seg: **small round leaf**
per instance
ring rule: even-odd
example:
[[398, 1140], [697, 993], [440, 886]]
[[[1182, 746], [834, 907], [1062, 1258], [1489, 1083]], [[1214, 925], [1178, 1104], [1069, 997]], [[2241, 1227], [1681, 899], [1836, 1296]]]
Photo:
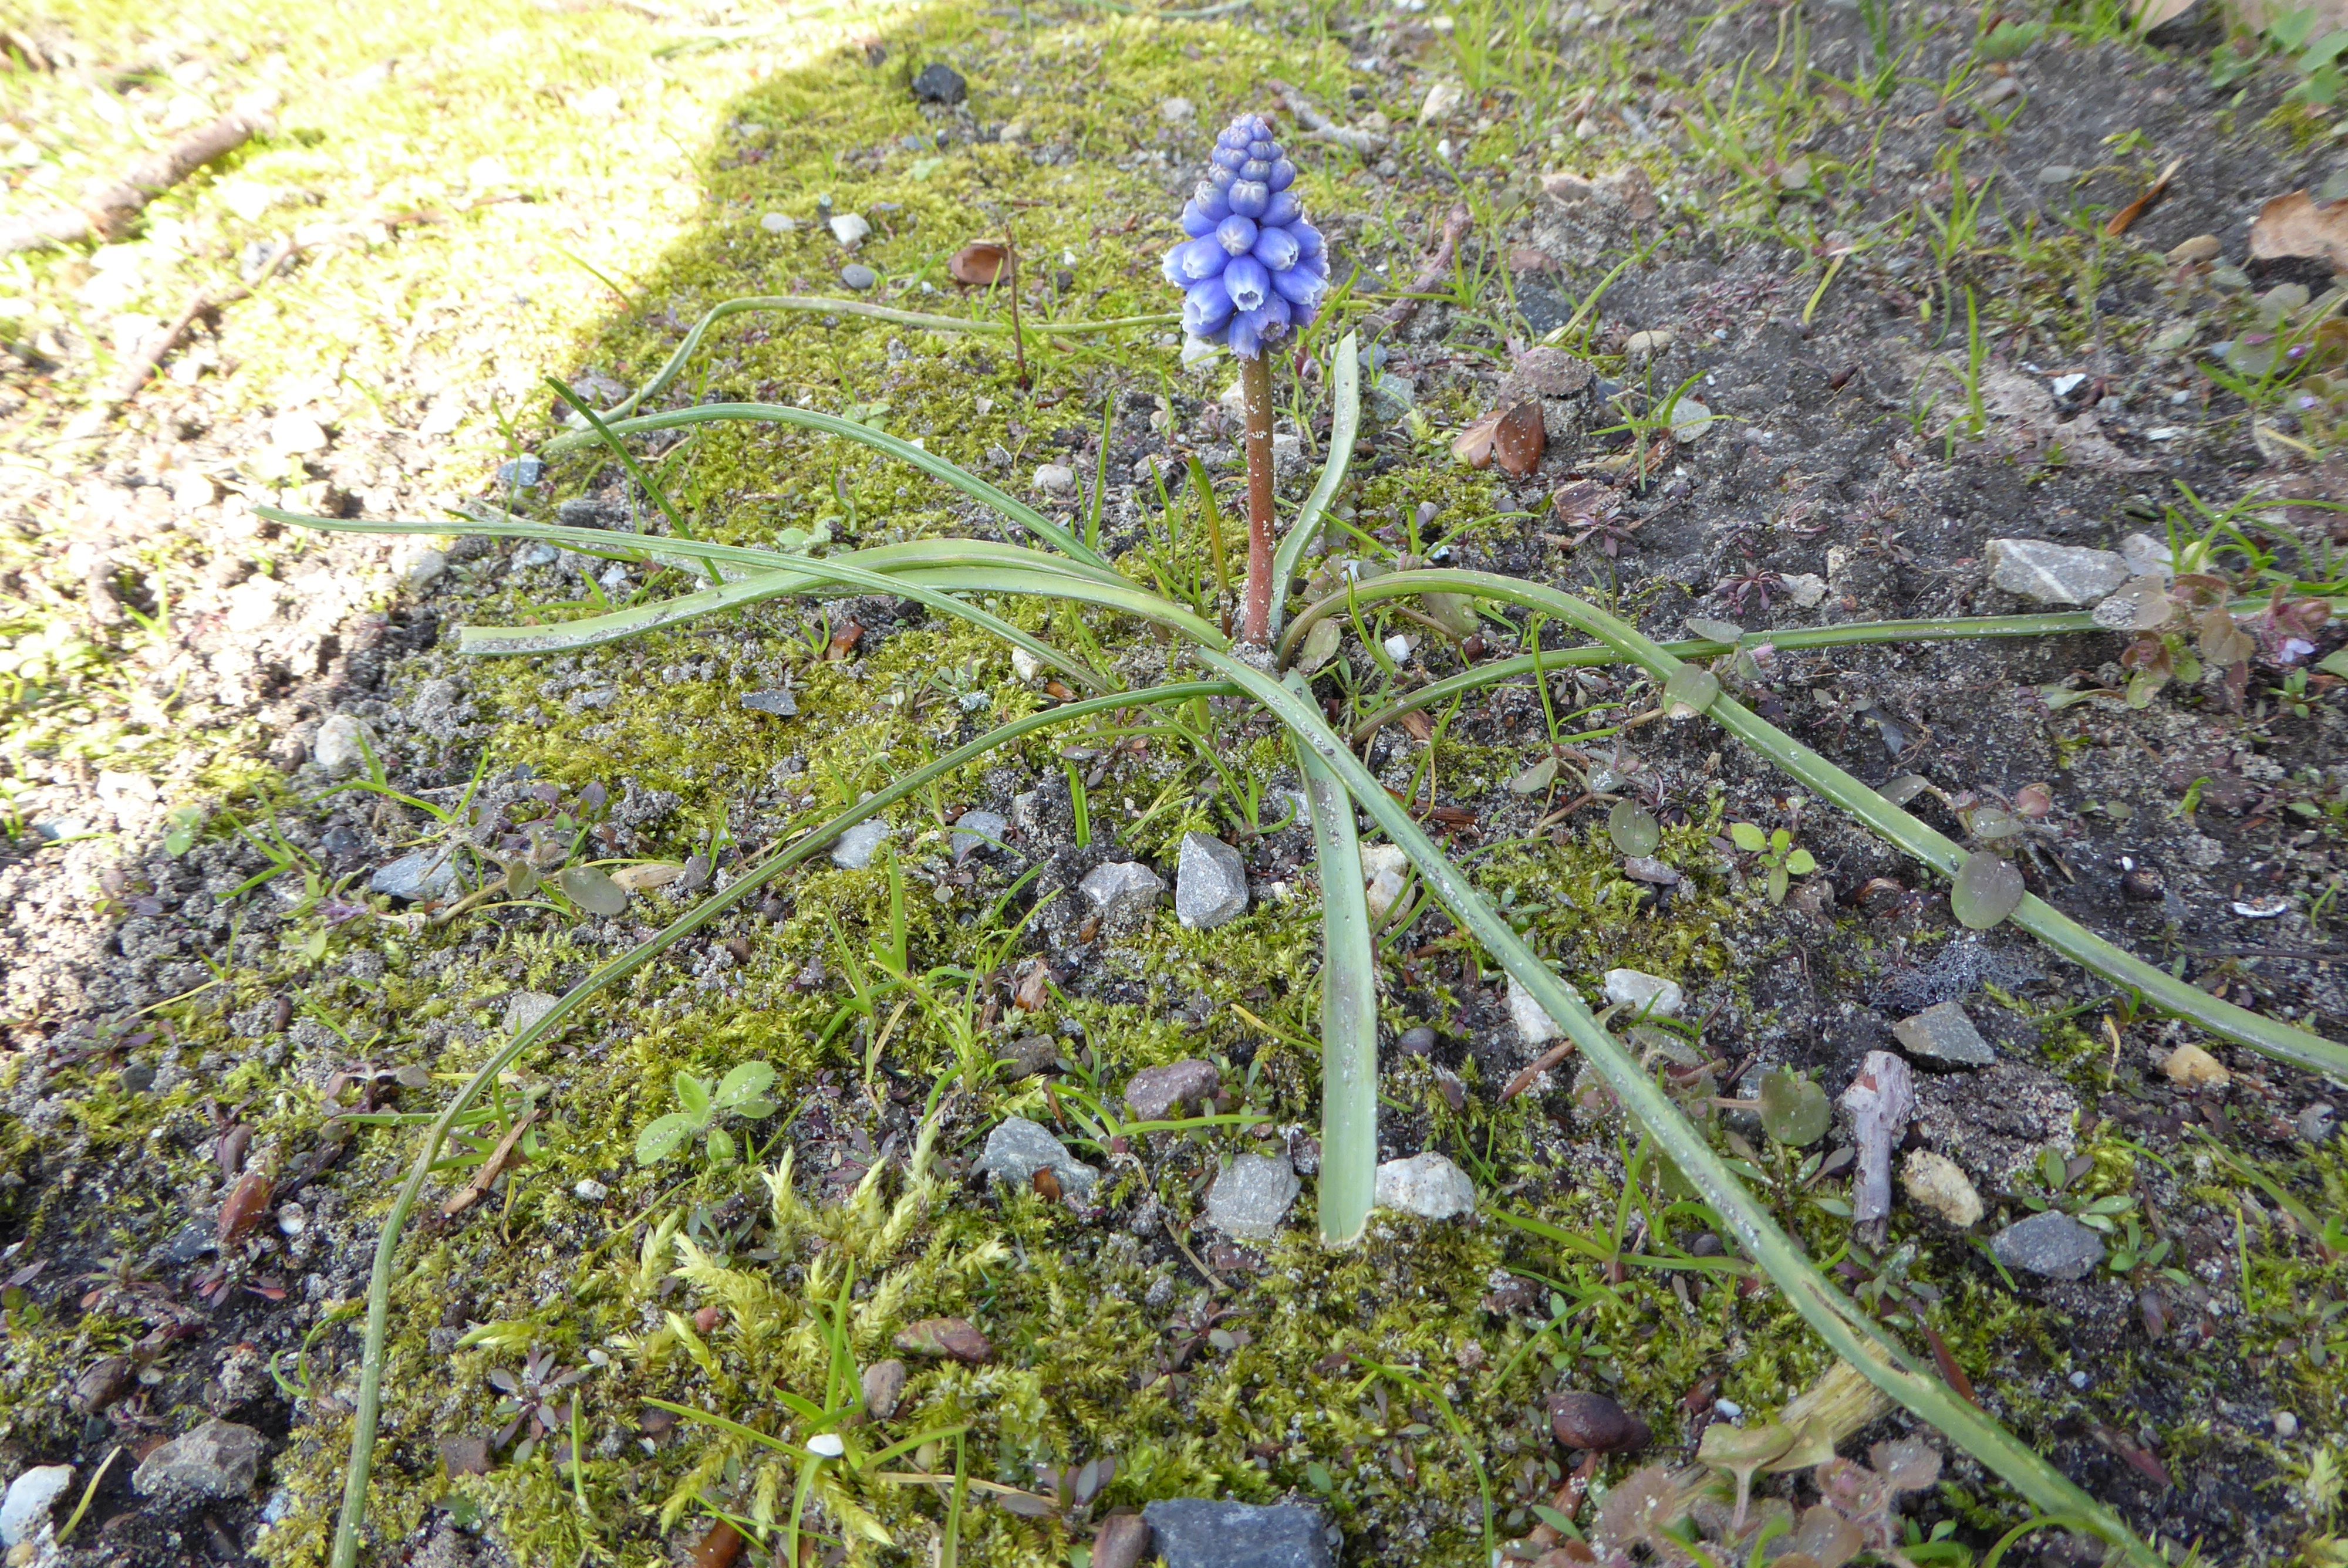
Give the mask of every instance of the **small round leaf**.
[[1806, 1146], [1824, 1136], [1830, 1123], [1831, 1108], [1826, 1092], [1817, 1082], [1781, 1067], [1765, 1075], [1760, 1087], [1760, 1114], [1764, 1129], [1774, 1141], [1791, 1146]]
[[598, 917], [610, 917], [624, 913], [628, 904], [629, 895], [607, 876], [591, 867], [572, 866], [562, 871], [557, 879], [561, 892], [584, 913]]
[[1730, 836], [1736, 848], [1746, 853], [1760, 853], [1766, 849], [1768, 841], [1762, 829], [1756, 825], [1746, 822], [1736, 822], [1730, 825]]
[[1608, 833], [1616, 849], [1626, 856], [1650, 856], [1660, 845], [1662, 831], [1656, 817], [1627, 798], [1618, 802], [1611, 808], [1607, 822]]
[[2000, 924], [2018, 907], [2026, 891], [2021, 873], [2011, 862], [1989, 851], [1973, 852], [1957, 875], [1951, 894], [1952, 909], [1962, 924], [1972, 929], [1985, 929]]

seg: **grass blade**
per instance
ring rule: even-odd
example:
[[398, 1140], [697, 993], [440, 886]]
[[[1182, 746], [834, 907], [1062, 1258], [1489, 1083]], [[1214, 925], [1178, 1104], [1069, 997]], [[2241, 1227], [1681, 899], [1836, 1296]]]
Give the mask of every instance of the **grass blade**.
[[1358, 333], [1347, 333], [1338, 346], [1333, 378], [1333, 415], [1328, 453], [1320, 478], [1281, 541], [1275, 556], [1271, 624], [1272, 636], [1279, 636], [1288, 589], [1301, 561], [1320, 531], [1321, 518], [1344, 480], [1358, 434], [1360, 372]]
[[[2348, 1047], [2221, 1000], [2096, 936], [2034, 896], [2026, 894], [2010, 919], [2081, 966], [2143, 996], [2157, 1008], [2252, 1050], [2348, 1084]], [[1966, 850], [1725, 694], [1704, 709], [1707, 716], [1812, 790], [1855, 816], [1910, 856], [1952, 879], [1969, 856]], [[1688, 665], [1628, 623], [1572, 596], [1509, 577], [1468, 571], [1418, 570], [1393, 574], [1353, 586], [1356, 603], [1437, 591], [1472, 596], [1541, 610], [1598, 640], [1661, 682]]]
[[1237, 694], [1226, 682], [1209, 681], [1177, 683], [1081, 701], [1014, 720], [899, 779], [823, 824], [652, 937], [582, 979], [542, 1015], [488, 1059], [433, 1122], [379, 1233], [367, 1293], [367, 1315], [345, 1489], [331, 1558], [332, 1568], [355, 1568], [363, 1530], [368, 1479], [380, 1411], [391, 1285], [401, 1233], [451, 1129], [499, 1073], [576, 1013], [593, 996], [632, 974], [830, 844], [849, 826], [877, 815], [975, 760], [1036, 731], [1123, 708]]
[[[1360, 1238], [1374, 1202], [1377, 1148], [1377, 1020], [1375, 950], [1353, 808], [1342, 784], [1310, 747], [1295, 745], [1312, 822], [1323, 904], [1324, 956], [1322, 978], [1323, 1147], [1317, 1197], [1321, 1238], [1329, 1245], [1347, 1245]], [[1293, 687], [1302, 688], [1302, 677], [1290, 677]]]
[[[1227, 653], [1204, 652], [1200, 658], [1281, 719], [1299, 743], [1310, 747], [1409, 858], [1453, 916], [1572, 1039], [1634, 1118], [1699, 1191], [1751, 1259], [1761, 1266], [1826, 1342], [1890, 1397], [1934, 1426], [2044, 1511], [2072, 1514], [2139, 1568], [2164, 1568], [2166, 1560], [2137, 1538], [2119, 1515], [2079, 1489], [2040, 1455], [1955, 1394], [1856, 1307], [1811, 1262], [1735, 1178], [1701, 1134], [1622, 1045], [1598, 1023], [1578, 994], [1548, 968], [1324, 722], [1316, 704]], [[1447, 579], [1474, 574], [1441, 573]]]

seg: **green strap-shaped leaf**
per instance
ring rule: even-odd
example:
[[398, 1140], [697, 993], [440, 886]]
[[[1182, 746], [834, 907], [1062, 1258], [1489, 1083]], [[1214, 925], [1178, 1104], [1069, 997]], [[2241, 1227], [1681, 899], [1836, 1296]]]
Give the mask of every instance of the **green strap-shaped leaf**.
[[1578, 993], [1550, 970], [1325, 723], [1316, 704], [1227, 653], [1204, 652], [1201, 661], [1242, 688], [1284, 723], [1299, 744], [1310, 747], [1416, 866], [1435, 896], [1560, 1027], [1680, 1172], [1693, 1183], [1749, 1257], [1763, 1268], [1828, 1344], [1890, 1397], [1939, 1429], [2044, 1512], [2075, 1513], [2138, 1568], [2165, 1568], [2165, 1560], [2138, 1539], [2116, 1512], [2089, 1496], [2030, 1449], [1933, 1376], [1835, 1287], [1743, 1186], [1694, 1126], [1622, 1045], [1600, 1026]]
[[[2106, 941], [2031, 894], [2012, 912], [2011, 920], [2076, 963], [2140, 994], [2162, 1010], [2189, 1020], [2221, 1037], [2348, 1084], [2348, 1047], [2224, 1001]], [[1847, 811], [1911, 856], [1952, 879], [1968, 858], [1966, 850], [1734, 700], [1722, 694], [1704, 714], [1810, 789]], [[1630, 624], [1571, 595], [1511, 578], [1471, 571], [1415, 569], [1352, 585], [1354, 600], [1363, 603], [1431, 592], [1467, 594], [1537, 610], [1575, 627], [1663, 683], [1686, 665]]]
[[[757, 403], [730, 403], [700, 405], [613, 422], [609, 427], [613, 435], [623, 436], [708, 424], [733, 422], [784, 424], [816, 430], [856, 441], [932, 475], [994, 509], [1067, 556], [1095, 565], [1107, 564], [1064, 527], [996, 487], [949, 460], [889, 434], [836, 415], [783, 405]], [[542, 449], [551, 455], [571, 450], [597, 439], [596, 432], [572, 432], [548, 442]]]
[[[1348, 1245], [1360, 1238], [1374, 1204], [1377, 1150], [1377, 1019], [1375, 949], [1353, 807], [1342, 784], [1309, 746], [1295, 745], [1314, 836], [1317, 869], [1323, 895], [1323, 963], [1322, 976], [1323, 1131], [1317, 1211], [1323, 1242]], [[1302, 677], [1290, 676], [1292, 689], [1303, 689]]]
[[1303, 557], [1321, 529], [1322, 518], [1344, 480], [1359, 430], [1359, 395], [1360, 374], [1358, 333], [1348, 333], [1338, 345], [1333, 374], [1333, 414], [1328, 452], [1321, 476], [1280, 544], [1275, 556], [1270, 630], [1275, 638], [1280, 633], [1288, 588]]

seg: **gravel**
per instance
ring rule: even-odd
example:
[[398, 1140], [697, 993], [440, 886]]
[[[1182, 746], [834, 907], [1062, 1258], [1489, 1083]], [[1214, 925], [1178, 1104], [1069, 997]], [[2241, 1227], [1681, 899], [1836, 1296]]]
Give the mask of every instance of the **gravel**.
[[2089, 1276], [2106, 1255], [2103, 1238], [2072, 1216], [2058, 1211], [2048, 1211], [2014, 1222], [1992, 1238], [1992, 1253], [2005, 1266], [2057, 1280], [2077, 1280]]
[[2062, 605], [2090, 604], [2118, 589], [2131, 576], [2127, 561], [2116, 552], [2054, 544], [2047, 541], [2022, 538], [1992, 538], [1987, 548], [1993, 586], [2040, 603]]
[[1006, 1118], [992, 1131], [972, 1173], [994, 1177], [1015, 1188], [1030, 1187], [1036, 1171], [1050, 1169], [1066, 1196], [1086, 1198], [1099, 1180], [1099, 1171], [1075, 1159], [1056, 1136], [1036, 1122], [1016, 1116]]
[[1377, 1206], [1430, 1220], [1441, 1220], [1474, 1212], [1477, 1201], [1473, 1181], [1452, 1161], [1437, 1152], [1425, 1152], [1416, 1155], [1381, 1163], [1375, 1173], [1375, 1200]]
[[217, 1500], [242, 1498], [252, 1491], [267, 1443], [254, 1429], [215, 1418], [154, 1450], [140, 1463], [132, 1477], [133, 1490], [142, 1496], [178, 1494]]
[[1077, 884], [1095, 911], [1107, 920], [1123, 923], [1141, 918], [1155, 907], [1166, 886], [1162, 879], [1138, 862], [1117, 862], [1097, 866]]
[[1994, 1051], [1957, 1002], [1942, 1002], [1894, 1025], [1893, 1035], [1910, 1059], [1930, 1066], [1968, 1068], [1992, 1065], [1997, 1059]]
[[1317, 1512], [1303, 1504], [1284, 1503], [1266, 1506], [1189, 1498], [1152, 1502], [1143, 1514], [1168, 1568], [1335, 1568], [1324, 1524]]

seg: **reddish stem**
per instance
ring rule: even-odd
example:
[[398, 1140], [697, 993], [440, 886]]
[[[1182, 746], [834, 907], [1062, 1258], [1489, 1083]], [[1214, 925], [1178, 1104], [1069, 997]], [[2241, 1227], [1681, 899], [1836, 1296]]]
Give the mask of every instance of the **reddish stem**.
[[1244, 405], [1246, 452], [1249, 485], [1249, 552], [1242, 633], [1244, 641], [1259, 644], [1268, 641], [1272, 595], [1274, 515], [1271, 361], [1268, 354], [1239, 360]]

